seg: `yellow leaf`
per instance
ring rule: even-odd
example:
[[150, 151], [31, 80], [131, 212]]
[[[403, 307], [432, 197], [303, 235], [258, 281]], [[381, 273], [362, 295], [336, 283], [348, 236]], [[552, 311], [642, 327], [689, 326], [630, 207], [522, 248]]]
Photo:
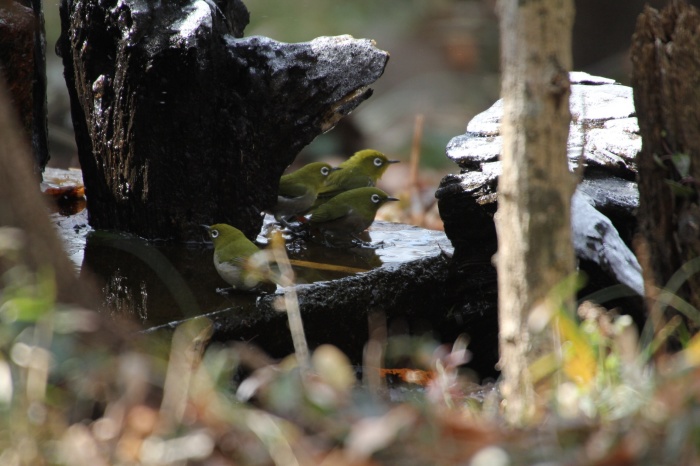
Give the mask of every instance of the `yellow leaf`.
[[597, 364], [595, 354], [593, 349], [582, 334], [579, 328], [571, 318], [564, 314], [560, 314], [556, 319], [556, 326], [565, 349], [564, 354], [563, 369], [566, 375], [573, 381], [580, 385], [588, 385], [594, 378], [597, 371]]
[[692, 367], [700, 365], [700, 332], [691, 338], [686, 347], [679, 355], [680, 360], [685, 367]]

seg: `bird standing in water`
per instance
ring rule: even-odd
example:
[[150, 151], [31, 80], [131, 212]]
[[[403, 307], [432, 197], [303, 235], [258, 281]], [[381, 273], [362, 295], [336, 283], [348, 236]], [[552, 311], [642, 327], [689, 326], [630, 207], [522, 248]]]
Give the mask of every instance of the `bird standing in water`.
[[251, 290], [263, 284], [271, 284], [265, 272], [251, 265], [251, 258], [262, 250], [247, 238], [239, 229], [227, 224], [216, 224], [210, 226], [202, 225], [208, 232], [214, 244], [214, 253], [213, 260], [215, 268], [222, 279], [228, 283], [234, 290]]
[[329, 238], [358, 240], [357, 235], [369, 227], [373, 222], [379, 208], [387, 202], [397, 200], [378, 188], [372, 187], [364, 187], [350, 190], [339, 194], [313, 210], [309, 222], [311, 229], [320, 231], [326, 243], [330, 245]]

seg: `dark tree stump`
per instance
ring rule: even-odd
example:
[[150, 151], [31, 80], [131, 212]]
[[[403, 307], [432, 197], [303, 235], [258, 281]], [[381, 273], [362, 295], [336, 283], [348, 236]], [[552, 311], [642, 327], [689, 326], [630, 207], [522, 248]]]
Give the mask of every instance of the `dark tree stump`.
[[697, 9], [682, 1], [673, 1], [661, 12], [647, 7], [638, 19], [631, 52], [633, 67], [632, 83], [642, 139], [642, 150], [638, 158], [640, 202], [638, 215], [642, 249], [645, 253], [640, 258], [644, 269], [646, 294], [653, 306], [659, 296], [659, 289], [665, 287], [672, 276], [681, 269], [687, 277], [680, 291], [670, 290], [690, 302], [696, 309], [700, 308], [700, 269], [700, 208], [698, 204], [698, 184], [700, 180], [700, 34], [700, 16]]
[[45, 49], [45, 35], [43, 14], [40, 0], [32, 0], [31, 8], [16, 0], [9, 0], [0, 6], [0, 76], [5, 79], [10, 92], [13, 106], [16, 110], [26, 139], [32, 145], [34, 160], [34, 173], [40, 175], [49, 159], [48, 148]]
[[275, 203], [278, 178], [300, 150], [372, 94], [368, 86], [382, 74], [389, 56], [368, 40], [356, 40], [347, 36], [320, 38], [307, 43], [285, 44], [262, 37], [240, 38], [249, 16], [240, 0], [220, 0], [216, 6], [202, 0], [177, 0], [153, 3], [145, 0], [61, 1], [62, 35], [57, 47], [64, 62], [79, 153], [87, 193], [90, 224], [97, 229], [114, 229], [134, 233], [146, 238], [201, 239], [198, 224], [220, 222], [236, 225], [252, 238], [262, 225], [261, 211]]

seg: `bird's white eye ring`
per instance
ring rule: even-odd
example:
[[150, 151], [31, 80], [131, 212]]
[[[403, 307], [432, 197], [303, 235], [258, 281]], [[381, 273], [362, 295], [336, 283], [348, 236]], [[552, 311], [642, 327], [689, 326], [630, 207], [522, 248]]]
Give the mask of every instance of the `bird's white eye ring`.
[[327, 176], [330, 172], [330, 171], [328, 167], [322, 167], [321, 170], [321, 174], [325, 176]]
[[219, 231], [215, 229], [214, 229], [210, 231], [210, 236], [213, 238], [217, 238], [219, 235]]
[[379, 203], [380, 201], [381, 200], [379, 195], [377, 194], [373, 194], [371, 197], [372, 202], [375, 203]]
[[383, 165], [384, 162], [383, 161], [381, 158], [377, 157], [378, 158], [375, 158], [373, 162], [375, 166], [379, 167]]

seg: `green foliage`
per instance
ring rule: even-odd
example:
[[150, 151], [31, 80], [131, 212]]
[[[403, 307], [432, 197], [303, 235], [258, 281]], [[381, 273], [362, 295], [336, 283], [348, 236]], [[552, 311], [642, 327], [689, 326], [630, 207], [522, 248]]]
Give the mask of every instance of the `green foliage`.
[[696, 188], [693, 186], [694, 182], [690, 176], [691, 158], [689, 154], [683, 153], [674, 153], [663, 157], [656, 154], [652, 156], [657, 165], [665, 170], [669, 171], [669, 176], [664, 181], [670, 189], [674, 195], [683, 198], [689, 198], [696, 195]]
[[[369, 29], [384, 30], [388, 28], [408, 30], [421, 15], [436, 7], [435, 2], [386, 0], [382, 2], [367, 0], [359, 0], [351, 2], [315, 0], [305, 0], [301, 2], [288, 2], [277, 0], [257, 0], [246, 5], [250, 11], [251, 22], [247, 29], [247, 35], [267, 35], [277, 40], [288, 42], [296, 42], [307, 41], [320, 36], [338, 35], [338, 31], [358, 37], [364, 37], [364, 33]], [[295, 18], [292, 22], [289, 18]]]

